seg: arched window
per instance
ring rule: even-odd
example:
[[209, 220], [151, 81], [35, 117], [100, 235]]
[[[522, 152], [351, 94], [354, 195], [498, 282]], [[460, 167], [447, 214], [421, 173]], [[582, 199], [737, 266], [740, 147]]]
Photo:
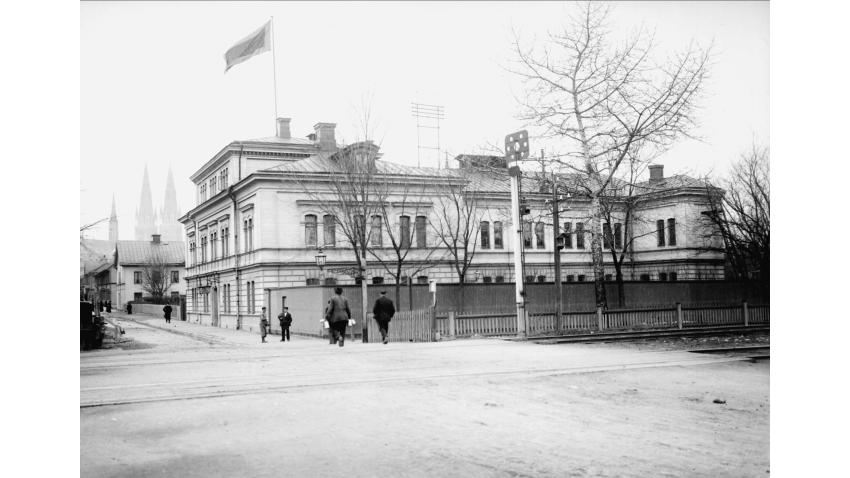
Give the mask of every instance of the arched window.
[[305, 234], [305, 245], [308, 247], [317, 247], [317, 215], [309, 214], [304, 216]]

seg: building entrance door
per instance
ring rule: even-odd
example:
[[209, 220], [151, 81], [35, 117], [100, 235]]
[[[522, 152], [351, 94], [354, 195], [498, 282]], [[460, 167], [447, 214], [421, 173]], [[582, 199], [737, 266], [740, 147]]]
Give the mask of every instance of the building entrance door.
[[211, 297], [211, 322], [212, 326], [216, 327], [220, 327], [219, 314], [219, 304], [217, 287], [213, 287]]

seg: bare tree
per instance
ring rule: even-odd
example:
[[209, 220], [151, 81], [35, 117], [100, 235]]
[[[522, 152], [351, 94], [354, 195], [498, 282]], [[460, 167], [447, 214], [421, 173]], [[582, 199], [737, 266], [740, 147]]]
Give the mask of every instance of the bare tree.
[[769, 149], [754, 144], [749, 152], [742, 154], [739, 161], [733, 166], [730, 177], [719, 184], [722, 188], [707, 182], [708, 210], [703, 212], [700, 225], [704, 242], [703, 250], [725, 252], [734, 279], [755, 279], [761, 283], [765, 291], [769, 291], [770, 265], [770, 204]]
[[695, 123], [695, 110], [708, 70], [709, 52], [692, 44], [665, 63], [655, 63], [650, 56], [653, 49], [652, 36], [640, 30], [620, 44], [613, 44], [607, 22], [610, 6], [603, 3], [587, 3], [578, 5], [562, 32], [550, 34], [547, 42], [531, 47], [523, 47], [517, 35], [514, 45], [516, 61], [511, 70], [522, 79], [526, 87], [526, 97], [520, 100], [523, 118], [541, 129], [542, 136], [562, 139], [567, 152], [554, 160], [553, 166], [580, 173], [586, 177], [585, 187], [591, 207], [591, 249], [597, 306], [606, 306], [601, 238], [602, 214], [600, 202], [621, 164], [634, 148], [639, 148], [649, 157], [654, 157], [690, 131]]
[[171, 285], [170, 278], [168, 275], [168, 264], [164, 255], [158, 252], [153, 252], [146, 260], [142, 267], [142, 289], [146, 292], [157, 302], [163, 300], [164, 297]]
[[382, 248], [369, 247], [368, 250], [373, 258], [394, 278], [395, 303], [400, 305], [400, 289], [403, 276], [407, 277], [409, 295], [408, 305], [412, 308], [412, 280], [414, 276], [434, 266], [433, 258], [438, 249], [433, 245], [420, 244], [417, 235], [417, 217], [426, 216], [431, 204], [425, 202], [426, 185], [413, 183], [409, 177], [400, 180], [383, 175], [383, 181], [375, 182], [375, 198], [380, 211], [385, 232], [389, 240], [390, 252]]
[[[466, 275], [473, 261], [477, 251], [480, 232], [480, 222], [494, 213], [477, 198], [471, 185], [474, 173], [486, 178], [488, 174], [485, 170], [475, 171], [465, 168], [453, 170], [445, 170], [445, 180], [439, 187], [441, 193], [436, 202], [433, 218], [430, 224], [439, 244], [446, 248], [446, 256], [458, 276], [460, 296], [460, 311], [464, 309], [464, 285], [466, 281]], [[497, 215], [503, 211], [496, 210]]]

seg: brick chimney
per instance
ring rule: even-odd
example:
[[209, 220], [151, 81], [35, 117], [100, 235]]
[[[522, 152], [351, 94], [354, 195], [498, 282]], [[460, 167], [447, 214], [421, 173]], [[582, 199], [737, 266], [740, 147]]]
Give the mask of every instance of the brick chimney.
[[291, 139], [290, 124], [291, 118], [285, 118], [279, 117], [276, 121], [276, 137], [283, 139]]
[[161, 235], [159, 234], [153, 234], [152, 237], [152, 243], [157, 244], [161, 243], [160, 242]]
[[658, 164], [654, 164], [649, 166], [650, 176], [650, 182], [656, 182], [661, 180], [664, 178], [663, 171], [663, 165]]
[[334, 132], [336, 124], [334, 123], [317, 123], [314, 127], [316, 137], [316, 141], [318, 144], [321, 151], [336, 151], [336, 144]]

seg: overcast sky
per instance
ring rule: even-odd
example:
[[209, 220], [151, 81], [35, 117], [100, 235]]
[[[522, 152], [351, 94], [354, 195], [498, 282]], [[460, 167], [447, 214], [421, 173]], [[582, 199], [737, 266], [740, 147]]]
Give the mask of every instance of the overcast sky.
[[[224, 51], [273, 16], [279, 116], [292, 117], [292, 136], [306, 136], [317, 122], [337, 122], [337, 140], [351, 140], [357, 136], [357, 114], [365, 100], [370, 102], [385, 160], [417, 165], [417, 129], [410, 102], [442, 105], [446, 114], [440, 129], [441, 148], [449, 153], [476, 152], [486, 143], [501, 144], [505, 135], [522, 127], [514, 97], [522, 92], [518, 81], [502, 69], [511, 59], [512, 28], [525, 39], [540, 38], [562, 24], [568, 5], [556, 2], [374, 3], [82, 2], [81, 7], [81, 99], [80, 223], [88, 223], [109, 215], [112, 196], [116, 197], [121, 239], [132, 239], [144, 167], [148, 166], [155, 209], [161, 208], [168, 167], [173, 169], [181, 213], [194, 206], [194, 188], [188, 177], [230, 141], [274, 135], [273, 54], [267, 52], [224, 72]], [[704, 46], [714, 43], [714, 62], [696, 133], [704, 142], [683, 141], [659, 160], [667, 173], [725, 173], [730, 163], [755, 140], [769, 142], [769, 7], [768, 2], [616, 2], [611, 25], [624, 32], [641, 25], [655, 30], [659, 56], [684, 48], [692, 39]], [[435, 153], [424, 149], [421, 155], [422, 165], [436, 165]], [[422, 130], [422, 146], [436, 145], [431, 131]], [[93, 230], [89, 237], [106, 239], [106, 224]], [[547, 144], [532, 142], [535, 151]]]

